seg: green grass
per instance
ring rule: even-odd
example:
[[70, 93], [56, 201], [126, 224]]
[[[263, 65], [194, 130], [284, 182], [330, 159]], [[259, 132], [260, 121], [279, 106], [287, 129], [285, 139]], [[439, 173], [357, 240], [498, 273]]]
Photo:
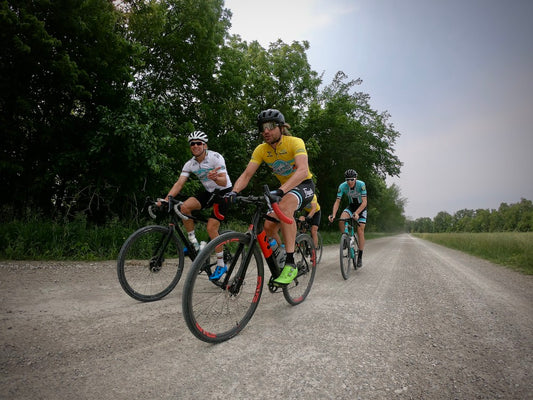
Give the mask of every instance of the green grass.
[[533, 232], [499, 232], [495, 233], [431, 233], [415, 234], [413, 235], [450, 248], [456, 249], [490, 261], [499, 264], [506, 266], [529, 275], [533, 275]]
[[[166, 226], [167, 221], [144, 220], [138, 223], [130, 223], [126, 224], [114, 219], [104, 226], [95, 226], [90, 224], [81, 216], [68, 223], [48, 220], [35, 216], [25, 220], [16, 220], [0, 224], [0, 259], [21, 260], [83, 260], [87, 261], [116, 259], [122, 245], [129, 235], [142, 225], [162, 223]], [[328, 231], [321, 231], [325, 244], [339, 244], [340, 234], [337, 230], [332, 229]], [[221, 230], [233, 230], [245, 232], [249, 225], [231, 221], [221, 225]], [[198, 223], [196, 227], [196, 235], [199, 240], [208, 240], [208, 236], [203, 223]], [[383, 234], [367, 233], [366, 239], [383, 236]]]

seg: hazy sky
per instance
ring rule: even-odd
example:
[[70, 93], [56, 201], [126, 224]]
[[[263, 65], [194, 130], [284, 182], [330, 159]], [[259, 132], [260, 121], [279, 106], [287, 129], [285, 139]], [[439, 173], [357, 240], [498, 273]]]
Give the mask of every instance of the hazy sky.
[[441, 210], [452, 214], [461, 209], [497, 209], [501, 202], [518, 203], [522, 197], [533, 201], [533, 0], [226, 0], [225, 5], [233, 12], [231, 32], [248, 41], [257, 40], [265, 48], [280, 37], [285, 43], [307, 40], [311, 45], [307, 53], [312, 69], [323, 74], [327, 85], [338, 70], [344, 71], [351, 79], [361, 78], [364, 82], [356, 89], [371, 95], [370, 105], [379, 112], [388, 111], [391, 115], [390, 121], [401, 135], [396, 144], [396, 154], [404, 164], [400, 177], [387, 180], [399, 184], [403, 198], [407, 198], [406, 217], [433, 217]]

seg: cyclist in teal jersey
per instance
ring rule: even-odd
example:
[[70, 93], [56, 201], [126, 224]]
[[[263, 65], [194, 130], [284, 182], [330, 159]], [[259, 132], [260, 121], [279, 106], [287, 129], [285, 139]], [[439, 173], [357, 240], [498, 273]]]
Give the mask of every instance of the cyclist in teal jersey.
[[[365, 242], [364, 232], [367, 218], [367, 194], [365, 182], [357, 179], [357, 172], [352, 169], [345, 170], [345, 182], [341, 183], [338, 188], [337, 198], [333, 206], [332, 214], [328, 218], [331, 223], [334, 220], [340, 204], [343, 195], [347, 196], [349, 200], [349, 204], [347, 208], [342, 211], [341, 219], [352, 217], [360, 223], [357, 230], [359, 241], [359, 250], [357, 260], [357, 268], [362, 268], [362, 258]], [[344, 223], [339, 220], [339, 230], [344, 233]]]

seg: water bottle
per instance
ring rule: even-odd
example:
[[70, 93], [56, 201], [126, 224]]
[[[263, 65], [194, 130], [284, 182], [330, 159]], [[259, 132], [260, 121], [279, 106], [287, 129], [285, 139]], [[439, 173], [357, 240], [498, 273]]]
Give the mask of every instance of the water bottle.
[[279, 249], [279, 255], [277, 259], [278, 261], [278, 265], [282, 267], [284, 266], [286, 257], [286, 253], [284, 244], [282, 244]]
[[286, 256], [286, 254], [283, 243], [281, 246], [277, 243], [276, 239], [272, 238], [270, 242], [271, 250], [272, 248], [273, 255], [277, 262], [279, 266], [283, 266], [285, 262]]

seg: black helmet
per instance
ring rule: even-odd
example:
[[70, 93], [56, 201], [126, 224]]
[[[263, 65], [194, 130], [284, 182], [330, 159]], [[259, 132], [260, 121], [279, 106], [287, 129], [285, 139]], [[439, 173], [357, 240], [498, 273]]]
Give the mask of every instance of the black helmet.
[[261, 127], [263, 123], [271, 121], [275, 121], [277, 124], [281, 125], [285, 124], [285, 119], [282, 113], [279, 111], [275, 109], [268, 109], [259, 113], [257, 117], [257, 124], [259, 129], [261, 130]]
[[353, 169], [347, 169], [344, 174], [345, 178], [357, 178], [357, 172]]

